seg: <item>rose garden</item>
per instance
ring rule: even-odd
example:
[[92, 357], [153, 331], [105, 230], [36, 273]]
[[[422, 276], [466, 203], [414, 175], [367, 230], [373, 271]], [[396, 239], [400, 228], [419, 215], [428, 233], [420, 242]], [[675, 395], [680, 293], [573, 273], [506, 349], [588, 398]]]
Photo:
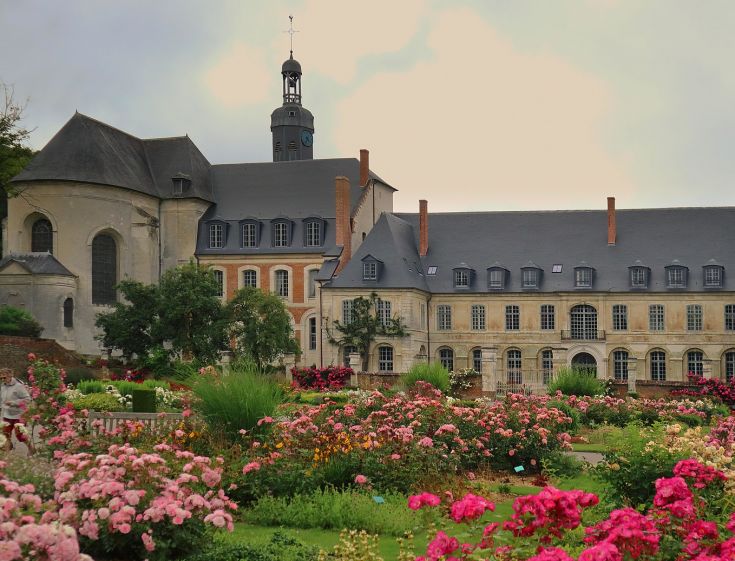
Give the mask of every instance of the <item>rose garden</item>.
[[[69, 380], [59, 367], [30, 355], [26, 374], [34, 399], [24, 418], [39, 442], [37, 455], [4, 454], [0, 470], [0, 560], [32, 559], [163, 560], [391, 559], [678, 560], [735, 559], [735, 417], [730, 416], [733, 389], [719, 382], [701, 379], [691, 394], [656, 400], [604, 396], [605, 385], [595, 380], [597, 396], [574, 395], [574, 382], [551, 384], [548, 395], [509, 395], [469, 400], [454, 395], [461, 382], [436, 368], [404, 376], [394, 388], [368, 391], [345, 387], [352, 372], [343, 368], [294, 370], [292, 384], [279, 383], [245, 360], [225, 368], [208, 366], [186, 376], [154, 379], [133, 371], [110, 373], [110, 379]], [[154, 406], [147, 422], [122, 416], [112, 427], [103, 416], [129, 410], [134, 400]], [[603, 454], [594, 466], [579, 459], [579, 451]], [[578, 388], [590, 382], [581, 371]]]

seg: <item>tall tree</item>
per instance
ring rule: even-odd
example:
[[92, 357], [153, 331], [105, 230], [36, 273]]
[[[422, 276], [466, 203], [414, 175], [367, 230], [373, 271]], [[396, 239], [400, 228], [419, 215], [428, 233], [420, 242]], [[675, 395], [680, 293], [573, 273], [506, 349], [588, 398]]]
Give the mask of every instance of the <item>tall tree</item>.
[[[13, 88], [0, 81], [0, 222], [7, 217], [7, 201], [9, 193], [9, 181], [25, 167], [35, 153], [25, 144], [31, 132], [20, 125], [25, 104], [20, 104], [15, 101]], [[2, 255], [2, 233], [0, 229], [0, 258]]]
[[283, 300], [274, 294], [266, 293], [257, 288], [247, 287], [238, 291], [228, 303], [226, 309], [227, 334], [235, 344], [236, 355], [248, 356], [254, 360], [260, 369], [274, 360], [280, 355], [287, 353], [296, 353], [300, 350], [298, 344], [294, 338], [289, 316]]
[[405, 328], [399, 317], [381, 317], [378, 311], [378, 305], [379, 299], [377, 293], [371, 293], [368, 298], [360, 297], [353, 300], [351, 315], [348, 322], [333, 321], [333, 327], [341, 335], [334, 337], [329, 329], [327, 333], [330, 343], [342, 346], [350, 345], [356, 347], [362, 358], [362, 371], [367, 371], [369, 364], [369, 354], [371, 345], [375, 340], [377, 336], [392, 337], [403, 337], [407, 335]]

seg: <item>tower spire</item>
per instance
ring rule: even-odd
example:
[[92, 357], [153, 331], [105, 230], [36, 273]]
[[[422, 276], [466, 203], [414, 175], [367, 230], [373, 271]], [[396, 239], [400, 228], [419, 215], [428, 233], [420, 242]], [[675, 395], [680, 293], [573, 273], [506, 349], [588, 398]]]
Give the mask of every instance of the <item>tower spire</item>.
[[290, 59], [293, 59], [293, 38], [294, 34], [299, 32], [299, 30], [295, 30], [293, 27], [293, 16], [289, 15], [290, 24], [290, 28], [289, 29], [284, 31], [284, 33], [288, 33], [290, 36]]

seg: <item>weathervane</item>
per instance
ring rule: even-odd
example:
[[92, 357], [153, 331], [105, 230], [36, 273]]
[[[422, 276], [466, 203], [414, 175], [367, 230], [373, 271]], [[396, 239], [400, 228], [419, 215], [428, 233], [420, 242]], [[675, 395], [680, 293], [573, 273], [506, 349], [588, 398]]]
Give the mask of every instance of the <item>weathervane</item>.
[[285, 30], [284, 32], [289, 34], [290, 36], [290, 52], [292, 58], [293, 52], [293, 38], [294, 34], [299, 32], [298, 30], [294, 30], [293, 27], [293, 16], [289, 15], [290, 24], [290, 28], [289, 30]]

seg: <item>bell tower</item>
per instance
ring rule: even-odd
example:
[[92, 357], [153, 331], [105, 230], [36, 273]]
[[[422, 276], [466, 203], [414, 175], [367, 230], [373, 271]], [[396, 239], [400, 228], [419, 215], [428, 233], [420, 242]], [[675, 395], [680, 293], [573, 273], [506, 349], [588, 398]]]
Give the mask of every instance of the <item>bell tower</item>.
[[273, 162], [313, 159], [313, 150], [314, 118], [310, 111], [303, 107], [301, 102], [302, 98], [301, 90], [302, 74], [300, 63], [293, 58], [293, 35], [296, 31], [292, 24], [293, 16], [288, 16], [292, 23], [288, 32], [291, 36], [291, 49], [289, 59], [284, 62], [281, 71], [282, 77], [283, 105], [272, 112], [271, 121]]

